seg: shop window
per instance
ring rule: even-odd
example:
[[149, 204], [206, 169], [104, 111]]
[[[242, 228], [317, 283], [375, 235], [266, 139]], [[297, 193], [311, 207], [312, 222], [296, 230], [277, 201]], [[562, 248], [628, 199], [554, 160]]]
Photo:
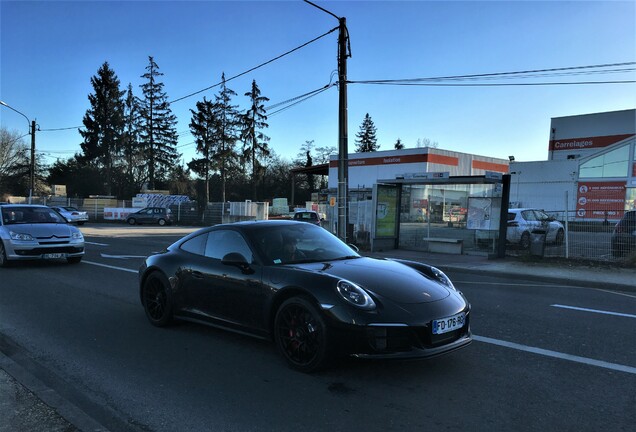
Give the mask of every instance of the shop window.
[[624, 146], [601, 155], [581, 164], [579, 171], [579, 178], [623, 178], [629, 175], [628, 171], [630, 156], [630, 144]]

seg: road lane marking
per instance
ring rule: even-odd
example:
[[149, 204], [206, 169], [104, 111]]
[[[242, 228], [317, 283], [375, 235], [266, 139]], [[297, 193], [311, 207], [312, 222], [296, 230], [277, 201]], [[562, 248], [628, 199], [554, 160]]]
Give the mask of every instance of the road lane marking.
[[90, 261], [83, 260], [82, 262], [84, 263], [93, 265], [112, 269], [117, 270], [133, 273], [137, 274], [138, 272], [139, 271], [120, 267], [118, 267], [104, 264]]
[[573, 355], [558, 352], [534, 347], [519, 344], [481, 336], [473, 335], [473, 340], [480, 342], [487, 343], [503, 347], [514, 349], [521, 351], [528, 352], [545, 356], [584, 364], [608, 369], [632, 374], [636, 375], [636, 367], [627, 366]]
[[106, 258], [120, 259], [139, 258], [146, 258], [146, 256], [130, 255], [112, 255], [101, 253], [100, 252], [101, 257]]
[[636, 318], [636, 315], [623, 313], [613, 312], [586, 308], [570, 306], [565, 305], [553, 304], [552, 307], [581, 311], [602, 314], [632, 318]]
[[109, 244], [100, 243], [92, 242], [85, 241], [85, 244], [87, 244], [101, 246], [109, 246]]

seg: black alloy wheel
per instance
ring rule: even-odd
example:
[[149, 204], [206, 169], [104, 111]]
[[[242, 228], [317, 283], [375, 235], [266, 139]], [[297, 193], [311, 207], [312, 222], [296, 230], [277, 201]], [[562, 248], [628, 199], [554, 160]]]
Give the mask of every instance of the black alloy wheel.
[[276, 314], [274, 326], [275, 339], [278, 348], [290, 367], [305, 373], [313, 372], [326, 366], [329, 359], [329, 340], [326, 324], [316, 309], [310, 301], [302, 297], [294, 297], [283, 302]]
[[169, 283], [165, 276], [158, 272], [154, 272], [146, 278], [143, 286], [142, 295], [144, 309], [149, 320], [152, 324], [158, 327], [166, 326], [170, 324], [173, 317], [172, 302], [169, 287]]

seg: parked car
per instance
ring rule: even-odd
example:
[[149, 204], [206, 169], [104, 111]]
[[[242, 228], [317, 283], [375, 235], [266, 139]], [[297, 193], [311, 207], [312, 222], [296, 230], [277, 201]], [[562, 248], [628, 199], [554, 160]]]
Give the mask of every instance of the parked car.
[[57, 207], [50, 207], [57, 211], [71, 223], [77, 223], [78, 225], [82, 225], [89, 220], [88, 212], [82, 211], [74, 207], [70, 206], [61, 206]]
[[175, 318], [207, 324], [274, 341], [279, 351], [290, 367], [306, 373], [324, 367], [334, 355], [351, 355], [364, 358], [400, 359], [430, 357], [450, 352], [468, 345], [472, 339], [470, 328], [470, 304], [444, 273], [430, 265], [404, 260], [375, 259], [361, 256], [331, 233], [312, 224], [286, 220], [270, 220], [223, 224], [201, 229], [177, 241], [161, 253], [149, 256], [139, 270], [139, 291], [141, 303], [151, 324], [161, 327], [170, 324]]
[[559, 245], [563, 243], [565, 235], [564, 225], [541, 210], [526, 208], [509, 209], [506, 235], [508, 243], [517, 244], [524, 249], [529, 248], [531, 240], [531, 234], [537, 231], [541, 231], [545, 232], [546, 238], [546, 242]]
[[636, 251], [636, 210], [626, 211], [622, 219], [618, 222], [614, 228], [612, 236], [612, 253], [615, 258], [621, 257]]
[[293, 219], [297, 221], [309, 222], [315, 225], [321, 226], [323, 218], [321, 218], [317, 212], [313, 211], [296, 211], [294, 215]]
[[70, 263], [79, 263], [84, 255], [84, 237], [78, 228], [69, 224], [61, 215], [49, 207], [40, 205], [4, 204], [0, 206], [0, 267], [7, 267], [11, 261], [30, 260], [65, 259]]
[[168, 225], [172, 223], [170, 210], [168, 208], [156, 207], [147, 207], [128, 215], [125, 221], [130, 225], [143, 224], [157, 224], [161, 226]]

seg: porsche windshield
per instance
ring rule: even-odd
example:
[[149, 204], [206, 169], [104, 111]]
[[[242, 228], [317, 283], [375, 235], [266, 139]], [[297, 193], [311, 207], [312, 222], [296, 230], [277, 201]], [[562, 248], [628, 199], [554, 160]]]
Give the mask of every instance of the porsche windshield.
[[354, 250], [325, 229], [309, 224], [295, 224], [272, 227], [263, 227], [254, 231], [252, 240], [265, 258], [265, 262], [269, 264], [284, 264], [328, 261], [347, 258], [358, 258], [359, 256]]
[[4, 225], [21, 224], [57, 223], [66, 223], [65, 219], [61, 217], [58, 213], [51, 209], [46, 207], [20, 206], [12, 206], [10, 207], [2, 207], [2, 220]]

